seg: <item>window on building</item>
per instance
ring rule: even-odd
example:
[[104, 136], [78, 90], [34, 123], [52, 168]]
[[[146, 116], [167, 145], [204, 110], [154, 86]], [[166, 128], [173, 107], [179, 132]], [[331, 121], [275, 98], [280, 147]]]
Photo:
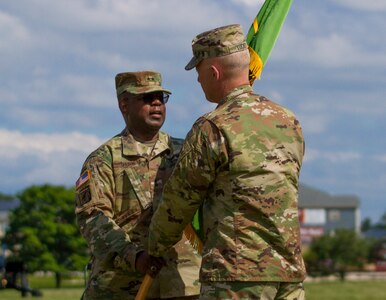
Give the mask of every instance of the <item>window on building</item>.
[[321, 225], [326, 223], [326, 213], [325, 209], [303, 209], [302, 214], [302, 220], [304, 225], [310, 224], [315, 225]]
[[335, 209], [334, 210], [330, 210], [328, 213], [328, 215], [329, 221], [334, 222], [340, 221], [341, 219], [341, 212], [339, 210]]

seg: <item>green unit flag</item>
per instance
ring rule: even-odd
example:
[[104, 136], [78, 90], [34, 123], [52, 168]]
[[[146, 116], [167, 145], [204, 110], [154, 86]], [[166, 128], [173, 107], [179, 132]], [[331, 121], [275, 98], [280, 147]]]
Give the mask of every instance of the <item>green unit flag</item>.
[[250, 84], [252, 85], [255, 79], [259, 79], [263, 68], [274, 46], [283, 23], [288, 13], [289, 9], [292, 4], [292, 0], [266, 0], [251, 25], [246, 38], [251, 58], [249, 76]]
[[[201, 254], [202, 253], [204, 236], [203, 226], [202, 221], [203, 223], [202, 214], [202, 206], [200, 206], [200, 207], [196, 212], [191, 223], [191, 227], [186, 230], [185, 234], [193, 247], [196, 250]], [[189, 233], [188, 229], [189, 231], [190, 229], [190, 235]]]

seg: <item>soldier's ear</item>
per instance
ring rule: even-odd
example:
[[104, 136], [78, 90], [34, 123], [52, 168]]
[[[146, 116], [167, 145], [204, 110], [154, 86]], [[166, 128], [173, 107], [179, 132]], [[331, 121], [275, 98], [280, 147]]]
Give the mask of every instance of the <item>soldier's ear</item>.
[[218, 69], [215, 65], [211, 65], [211, 70], [213, 78], [217, 80], [220, 78], [220, 72], [219, 67]]
[[123, 96], [121, 96], [118, 101], [120, 111], [123, 113], [127, 113], [128, 109], [128, 101], [127, 97]]

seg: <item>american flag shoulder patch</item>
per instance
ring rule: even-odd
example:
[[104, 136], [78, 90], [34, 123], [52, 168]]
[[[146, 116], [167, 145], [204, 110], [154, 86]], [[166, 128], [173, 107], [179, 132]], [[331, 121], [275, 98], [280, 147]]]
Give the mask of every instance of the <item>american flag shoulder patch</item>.
[[87, 182], [89, 181], [90, 177], [90, 171], [88, 170], [84, 172], [83, 172], [78, 179], [75, 184], [76, 188], [77, 189], [83, 185]]

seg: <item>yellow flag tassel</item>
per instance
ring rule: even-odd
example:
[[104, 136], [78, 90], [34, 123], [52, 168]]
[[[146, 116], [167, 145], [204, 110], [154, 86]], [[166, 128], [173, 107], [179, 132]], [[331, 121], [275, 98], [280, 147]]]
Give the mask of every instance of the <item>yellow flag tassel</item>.
[[252, 48], [248, 47], [250, 55], [250, 63], [249, 70], [250, 68], [249, 77], [251, 87], [255, 79], [260, 79], [260, 76], [263, 69], [263, 63], [260, 57]]

